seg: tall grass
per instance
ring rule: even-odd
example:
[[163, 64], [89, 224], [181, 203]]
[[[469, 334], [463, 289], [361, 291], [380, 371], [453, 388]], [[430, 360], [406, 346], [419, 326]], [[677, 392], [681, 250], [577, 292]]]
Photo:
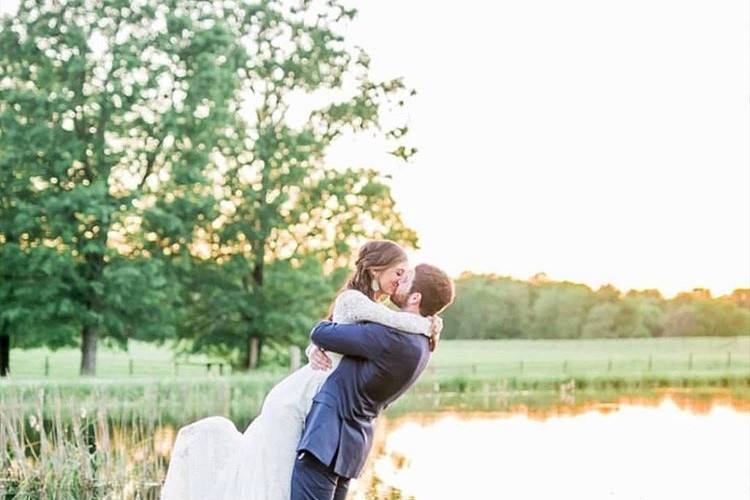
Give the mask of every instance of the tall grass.
[[104, 406], [92, 414], [56, 394], [50, 398], [41, 397], [31, 412], [21, 404], [13, 405], [4, 400], [3, 417], [0, 423], [0, 446], [4, 452], [0, 456], [0, 497], [23, 499], [156, 498], [163, 468], [170, 450], [163, 444], [171, 441], [172, 429], [163, 427], [147, 408], [143, 415], [135, 415], [128, 421], [112, 419]]
[[134, 380], [123, 382], [112, 381], [24, 382], [4, 383], [0, 388], [0, 498], [47, 498], [52, 499], [107, 498], [157, 498], [172, 445], [179, 426], [205, 416], [219, 414], [229, 416], [242, 431], [259, 411], [264, 396], [282, 374], [265, 374], [258, 377], [226, 377], [210, 379]]

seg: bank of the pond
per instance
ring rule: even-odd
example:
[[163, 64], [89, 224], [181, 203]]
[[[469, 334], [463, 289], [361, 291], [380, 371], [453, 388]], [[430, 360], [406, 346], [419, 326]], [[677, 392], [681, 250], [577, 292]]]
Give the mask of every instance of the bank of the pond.
[[[71, 412], [95, 412], [104, 408], [111, 418], [128, 419], [138, 415], [175, 423], [217, 414], [227, 416], [239, 426], [246, 425], [258, 412], [266, 393], [287, 374], [279, 370], [242, 375], [185, 378], [167, 377], [129, 379], [79, 379], [58, 381], [17, 381], [7, 380], [0, 383], [0, 412], [17, 411], [28, 413], [32, 408], [43, 418], [51, 418], [57, 411], [66, 420]], [[504, 377], [491, 373], [427, 374], [406, 394], [413, 395], [511, 394], [583, 391], [598, 393], [616, 393], [639, 392], [662, 388], [715, 388], [728, 389], [742, 394], [750, 392], [750, 372], [708, 370], [678, 372], [656, 375], [647, 373], [635, 374], [586, 374], [564, 373], [539, 375], [531, 374]]]

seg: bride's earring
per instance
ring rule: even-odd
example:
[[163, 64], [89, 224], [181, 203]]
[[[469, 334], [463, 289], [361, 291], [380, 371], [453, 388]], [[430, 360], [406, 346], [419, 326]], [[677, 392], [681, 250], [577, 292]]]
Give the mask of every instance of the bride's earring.
[[371, 287], [374, 292], [379, 292], [380, 290], [380, 286], [378, 281], [377, 276], [373, 276], [373, 278], [371, 282]]

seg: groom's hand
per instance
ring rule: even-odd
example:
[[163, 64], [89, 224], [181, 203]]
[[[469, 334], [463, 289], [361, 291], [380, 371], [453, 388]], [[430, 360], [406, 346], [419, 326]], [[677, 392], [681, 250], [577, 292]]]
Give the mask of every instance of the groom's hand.
[[324, 350], [314, 345], [309, 357], [310, 364], [314, 370], [322, 370], [326, 371], [332, 368], [332, 361], [327, 355]]

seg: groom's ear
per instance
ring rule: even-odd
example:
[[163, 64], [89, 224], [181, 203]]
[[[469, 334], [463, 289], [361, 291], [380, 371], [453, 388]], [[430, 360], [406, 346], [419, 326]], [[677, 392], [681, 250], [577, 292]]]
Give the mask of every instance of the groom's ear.
[[406, 302], [410, 305], [420, 305], [421, 303], [421, 297], [422, 299], [421, 293], [417, 292], [415, 292], [410, 294]]

